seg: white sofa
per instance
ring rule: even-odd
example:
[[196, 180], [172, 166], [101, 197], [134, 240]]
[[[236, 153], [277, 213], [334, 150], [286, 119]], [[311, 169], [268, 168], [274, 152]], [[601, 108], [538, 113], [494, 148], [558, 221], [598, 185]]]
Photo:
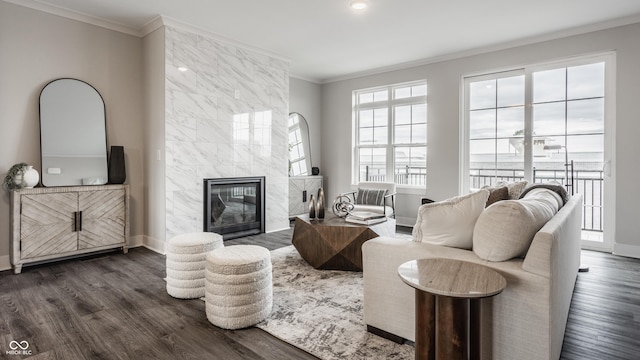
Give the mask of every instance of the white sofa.
[[394, 238], [380, 237], [367, 241], [363, 246], [364, 302], [364, 319], [370, 331], [415, 341], [415, 306], [414, 289], [403, 283], [397, 273], [398, 266], [406, 261], [423, 258], [452, 258], [485, 265], [498, 271], [507, 281], [507, 288], [500, 295], [482, 300], [481, 311], [481, 333], [482, 359], [510, 360], [517, 359], [556, 359], [560, 356], [571, 299], [580, 263], [580, 250], [582, 203], [582, 195], [576, 194], [536, 233], [524, 258], [518, 257], [507, 261], [493, 262], [481, 259], [473, 251]]

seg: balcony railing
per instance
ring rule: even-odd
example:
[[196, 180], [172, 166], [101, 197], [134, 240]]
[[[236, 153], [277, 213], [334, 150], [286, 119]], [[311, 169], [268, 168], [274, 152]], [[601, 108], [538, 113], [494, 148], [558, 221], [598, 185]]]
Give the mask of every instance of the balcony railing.
[[[395, 184], [401, 185], [422, 186], [426, 186], [426, 167], [409, 166], [395, 168], [394, 179]], [[386, 175], [385, 168], [365, 166], [365, 170], [364, 177], [365, 181], [380, 182], [388, 181]]]
[[[574, 192], [582, 194], [584, 199], [582, 226], [583, 230], [603, 232], [603, 172], [594, 170], [573, 170], [573, 176]], [[470, 188], [479, 188], [494, 184], [498, 181], [512, 182], [524, 180], [524, 169], [487, 169], [471, 168], [470, 173]], [[426, 186], [426, 167], [413, 167], [408, 166], [395, 169], [394, 182], [399, 185]], [[533, 175], [534, 183], [538, 183], [554, 181], [564, 183], [565, 170], [539, 170], [533, 169]], [[383, 182], [388, 180], [383, 166], [366, 166], [362, 178], [366, 181]]]
[[[573, 170], [573, 176], [574, 192], [582, 194], [584, 199], [583, 209], [582, 230], [603, 232], [603, 190], [604, 180], [602, 171], [590, 170]], [[496, 174], [496, 170], [490, 169], [470, 169], [470, 188], [480, 188], [486, 185], [492, 185], [501, 180], [510, 182], [524, 180], [524, 171], [519, 169], [498, 169]], [[533, 175], [534, 183], [538, 183], [554, 181], [564, 184], [565, 170], [539, 170], [533, 169]]]

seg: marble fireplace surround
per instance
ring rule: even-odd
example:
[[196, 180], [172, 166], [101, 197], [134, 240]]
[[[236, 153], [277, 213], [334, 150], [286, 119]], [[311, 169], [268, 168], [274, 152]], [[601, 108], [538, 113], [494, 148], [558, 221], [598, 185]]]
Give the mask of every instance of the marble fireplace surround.
[[[288, 228], [288, 146], [289, 62], [234, 44], [226, 43], [211, 36], [165, 25], [165, 151], [166, 239], [181, 233], [203, 231], [203, 179], [265, 176], [265, 232]], [[180, 71], [178, 67], [186, 67], [188, 71]]]

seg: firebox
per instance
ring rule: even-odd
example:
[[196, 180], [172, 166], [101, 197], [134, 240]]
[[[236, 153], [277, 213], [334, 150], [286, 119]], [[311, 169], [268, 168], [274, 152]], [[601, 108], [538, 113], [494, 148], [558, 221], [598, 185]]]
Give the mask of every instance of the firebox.
[[217, 233], [223, 236], [224, 240], [262, 233], [265, 231], [265, 176], [259, 177], [219, 178], [204, 179], [204, 231]]

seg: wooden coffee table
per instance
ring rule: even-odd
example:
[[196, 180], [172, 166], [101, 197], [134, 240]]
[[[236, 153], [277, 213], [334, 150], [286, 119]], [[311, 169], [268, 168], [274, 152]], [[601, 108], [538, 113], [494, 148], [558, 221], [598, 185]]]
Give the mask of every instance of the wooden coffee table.
[[416, 348], [416, 359], [480, 359], [480, 299], [500, 294], [506, 286], [506, 279], [493, 269], [479, 264], [451, 259], [434, 258], [409, 261], [401, 265], [398, 269], [399, 276], [407, 284], [415, 288]]
[[361, 245], [368, 240], [380, 236], [395, 236], [395, 221], [392, 219], [372, 225], [362, 225], [346, 222], [344, 219], [330, 214], [323, 220], [312, 220], [306, 215], [296, 217], [292, 239], [292, 243], [303, 258], [312, 266], [317, 269], [330, 270], [362, 271], [362, 258]]

